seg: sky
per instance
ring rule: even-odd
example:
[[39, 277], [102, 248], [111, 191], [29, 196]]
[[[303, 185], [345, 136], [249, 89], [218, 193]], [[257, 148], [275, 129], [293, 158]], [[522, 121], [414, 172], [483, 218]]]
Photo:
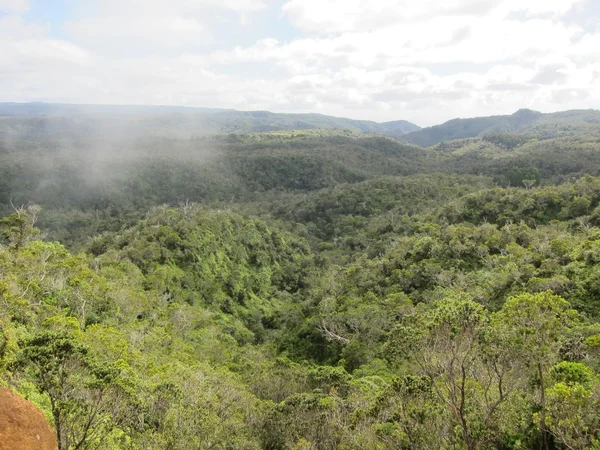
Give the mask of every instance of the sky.
[[281, 112], [313, 112], [374, 121], [409, 120], [425, 127], [454, 118], [509, 114], [523, 107], [545, 112], [600, 107], [600, 0], [0, 0], [0, 101], [200, 106]]

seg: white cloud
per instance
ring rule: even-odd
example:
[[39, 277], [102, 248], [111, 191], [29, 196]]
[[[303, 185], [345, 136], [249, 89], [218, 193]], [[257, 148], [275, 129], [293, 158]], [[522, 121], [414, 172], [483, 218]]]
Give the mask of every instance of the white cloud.
[[105, 55], [134, 57], [143, 54], [154, 54], [165, 50], [172, 51], [188, 47], [205, 47], [213, 42], [213, 32], [216, 27], [222, 26], [228, 16], [236, 16], [241, 20], [247, 20], [247, 15], [263, 10], [266, 5], [261, 0], [82, 0], [70, 0], [72, 4], [72, 19], [64, 25], [64, 30], [71, 39]]
[[211, 40], [210, 34], [203, 25], [195, 19], [172, 16], [165, 16], [161, 17], [109, 17], [87, 18], [68, 24], [65, 29], [74, 40], [93, 46], [96, 45], [113, 50], [126, 47], [141, 45], [154, 51], [157, 45], [161, 47], [177, 47], [192, 43], [196, 45], [208, 45]]
[[288, 16], [296, 26], [304, 30], [321, 34], [326, 34], [372, 30], [385, 26], [426, 22], [441, 17], [453, 18], [463, 16], [473, 21], [474, 17], [480, 17], [488, 15], [504, 16], [512, 12], [522, 11], [531, 14], [563, 14], [582, 0], [446, 0], [442, 3], [438, 0], [421, 0], [417, 2], [412, 0], [290, 0], [282, 8], [282, 12]]
[[[274, 0], [71, 0], [70, 24], [51, 24], [62, 31], [69, 40], [50, 39], [50, 26], [40, 26], [17, 16], [22, 9], [0, 18], [0, 98], [17, 101], [40, 100], [111, 103], [172, 104], [284, 111], [312, 111], [375, 120], [409, 119], [425, 126], [454, 117], [508, 113], [522, 107], [545, 110], [596, 107], [600, 101], [600, 29], [593, 31], [563, 18], [572, 7], [577, 6], [579, 18], [583, 2], [575, 0], [449, 0], [289, 0], [282, 6], [282, 21], [275, 24], [264, 19], [275, 17]], [[242, 15], [250, 28], [256, 16], [271, 27], [252, 31], [260, 38], [242, 46], [237, 38]], [[288, 20], [298, 28], [277, 34]], [[227, 35], [227, 42], [220, 41], [219, 33]], [[9, 2], [0, 0], [0, 9]]]
[[146, 16], [155, 15], [192, 15], [199, 12], [203, 12], [213, 8], [231, 10], [239, 13], [259, 11], [266, 7], [266, 3], [262, 0], [71, 0], [75, 12], [84, 15], [106, 15], [110, 16], [117, 15], [127, 16], [133, 14], [138, 14]]
[[407, 0], [382, 0], [378, 1], [358, 0], [290, 0], [282, 8], [282, 12], [288, 16], [296, 26], [304, 30], [324, 34], [328, 34], [352, 31], [367, 31], [390, 25], [412, 23], [446, 14], [467, 16], [472, 12], [493, 8], [496, 2], [489, 0], [448, 0], [442, 3], [434, 0], [422, 0], [418, 2]]
[[499, 8], [502, 12], [507, 13], [514, 11], [523, 11], [530, 14], [539, 14], [550, 13], [554, 15], [561, 15], [566, 13], [576, 5], [582, 2], [582, 0], [504, 0], [503, 2], [499, 2]]
[[14, 15], [9, 15], [5, 16], [0, 16], [0, 39], [15, 40], [27, 38], [43, 38], [47, 32], [46, 28], [35, 24], [26, 23], [21, 17]]
[[18, 13], [26, 11], [29, 9], [29, 0], [0, 0], [0, 12], [8, 12], [13, 13], [17, 12]]
[[[214, 55], [216, 62], [287, 60], [303, 60], [306, 64], [329, 67], [332, 60], [339, 60], [354, 67], [391, 66], [422, 63], [465, 62], [485, 63], [511, 58], [526, 58], [533, 54], [545, 55], [557, 52], [570, 53], [572, 39], [578, 34], [577, 28], [548, 20], [535, 19], [527, 22], [512, 20], [495, 21], [491, 19], [481, 20], [472, 25], [452, 19], [438, 18], [431, 21], [428, 27], [414, 24], [387, 27], [373, 32], [350, 32], [331, 37], [301, 38], [284, 44], [272, 39], [263, 40], [248, 48], [237, 48], [232, 51], [220, 52]], [[456, 31], [468, 27], [468, 36], [458, 42], [452, 41]]]
[[[597, 89], [589, 87], [599, 81], [594, 64], [600, 62], [598, 52], [600, 35], [587, 34], [576, 24], [563, 22], [560, 17], [577, 4], [578, 0], [449, 0], [440, 7], [440, 2], [431, 0], [416, 2], [389, 0], [372, 1], [352, 0], [343, 1], [289, 0], [281, 10], [301, 29], [312, 34], [286, 42], [270, 39], [259, 40], [255, 45], [214, 53], [210, 58], [215, 64], [238, 65], [260, 63], [273, 65], [288, 73], [289, 80], [282, 85], [286, 95], [282, 95], [291, 105], [300, 98], [312, 108], [367, 118], [390, 118], [390, 111], [410, 111], [409, 117], [426, 124], [446, 119], [461, 111], [467, 115], [511, 112], [521, 107], [562, 109], [560, 101], [569, 106], [592, 107], [600, 101]], [[432, 67], [443, 64], [456, 67], [453, 72], [438, 75]], [[487, 69], [472, 72], [465, 68], [474, 64]], [[587, 88], [591, 95], [586, 99], [579, 93]]]

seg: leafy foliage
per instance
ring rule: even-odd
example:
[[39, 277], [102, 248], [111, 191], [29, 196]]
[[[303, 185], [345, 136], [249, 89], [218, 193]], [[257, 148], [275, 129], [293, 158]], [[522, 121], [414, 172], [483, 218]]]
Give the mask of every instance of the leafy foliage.
[[[173, 134], [101, 139], [93, 130], [52, 119], [5, 118], [4, 126], [24, 125], [28, 138], [10, 143], [4, 134], [1, 152], [0, 202], [4, 212], [0, 250], [0, 380], [41, 407], [58, 432], [60, 450], [85, 449], [493, 449], [587, 449], [599, 447], [600, 293], [600, 177], [599, 131], [591, 111], [549, 116], [524, 111], [506, 120], [516, 128], [496, 126], [499, 118], [458, 124], [483, 136], [446, 142], [427, 149], [354, 132], [310, 130], [185, 137], [168, 120], [162, 125]], [[268, 123], [270, 116], [258, 114], [249, 123]]]

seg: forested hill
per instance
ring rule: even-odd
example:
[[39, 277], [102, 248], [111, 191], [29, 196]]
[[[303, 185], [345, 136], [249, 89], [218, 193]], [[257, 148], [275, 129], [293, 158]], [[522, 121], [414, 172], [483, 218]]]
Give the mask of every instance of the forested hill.
[[525, 109], [522, 109], [511, 115], [482, 117], [466, 119], [453, 119], [443, 124], [423, 129], [409, 133], [402, 138], [406, 141], [423, 147], [435, 145], [445, 141], [482, 136], [495, 133], [510, 133], [544, 129], [560, 133], [560, 129], [576, 126], [600, 123], [600, 110], [577, 110], [547, 114]]
[[600, 125], [573, 112], [535, 118], [535, 124], [516, 132], [499, 131], [422, 148], [390, 137], [372, 136], [346, 129], [294, 129], [265, 132], [195, 135], [177, 113], [149, 130], [110, 112], [83, 114], [74, 111], [53, 115], [16, 115], [0, 118], [0, 386], [7, 386], [41, 408], [56, 433], [60, 449], [155, 450], [332, 450], [452, 450], [583, 450], [600, 448]]
[[88, 127], [103, 128], [108, 132], [116, 128], [122, 130], [132, 129], [144, 134], [155, 133], [156, 128], [161, 133], [180, 136], [195, 136], [219, 133], [246, 133], [285, 130], [332, 129], [350, 130], [366, 133], [393, 136], [397, 137], [420, 129], [417, 125], [405, 120], [381, 123], [349, 119], [317, 114], [287, 114], [264, 111], [243, 111], [203, 108], [159, 106], [72, 105], [66, 104], [32, 103], [19, 104], [15, 103], [0, 103], [0, 132], [16, 123], [6, 118], [18, 118], [20, 123], [25, 118], [31, 118], [32, 126], [39, 126], [42, 122], [53, 128], [57, 121], [75, 122], [80, 127], [84, 122]]

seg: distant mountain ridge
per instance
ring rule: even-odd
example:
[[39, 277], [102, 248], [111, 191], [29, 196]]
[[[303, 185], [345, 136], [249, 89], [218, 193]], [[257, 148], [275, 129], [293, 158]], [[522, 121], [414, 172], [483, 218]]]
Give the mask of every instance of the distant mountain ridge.
[[548, 137], [557, 137], [565, 133], [574, 133], [576, 128], [600, 125], [600, 110], [571, 110], [553, 113], [543, 113], [528, 109], [521, 109], [512, 114], [469, 118], [456, 118], [439, 125], [423, 128], [405, 120], [382, 122], [344, 118], [314, 113], [296, 114], [265, 111], [242, 111], [227, 109], [175, 106], [105, 105], [64, 104], [52, 103], [0, 103], [0, 135], [16, 130], [30, 129], [51, 134], [54, 129], [64, 129], [69, 126], [74, 130], [93, 130], [120, 134], [132, 132], [139, 135], [159, 135], [181, 138], [213, 134], [244, 134], [299, 130], [350, 130], [354, 132], [399, 138], [406, 142], [422, 147], [429, 147], [448, 141], [478, 137], [494, 134], [531, 132]]
[[275, 113], [267, 111], [242, 111], [223, 109], [170, 106], [142, 106], [90, 105], [40, 103], [0, 103], [0, 116], [16, 118], [37, 117], [76, 117], [89, 116], [105, 118], [109, 116], [130, 119], [135, 119], [149, 127], [166, 125], [179, 127], [183, 131], [199, 133], [249, 133], [288, 130], [303, 130], [319, 128], [349, 129], [366, 133], [398, 137], [408, 133], [420, 130], [419, 126], [404, 120], [381, 123], [370, 121], [349, 119], [319, 114], [297, 114]]
[[600, 110], [573, 110], [547, 114], [527, 109], [521, 109], [513, 114], [463, 119], [454, 119], [439, 125], [425, 128], [407, 134], [402, 137], [406, 141], [422, 147], [429, 147], [445, 141], [476, 137], [494, 133], [511, 133], [524, 131], [535, 127], [562, 126], [578, 124], [600, 124]]

